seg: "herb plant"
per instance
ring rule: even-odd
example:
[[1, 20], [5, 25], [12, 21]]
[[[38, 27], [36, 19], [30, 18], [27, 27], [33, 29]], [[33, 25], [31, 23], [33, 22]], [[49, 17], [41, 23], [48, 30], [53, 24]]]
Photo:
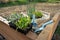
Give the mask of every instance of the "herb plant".
[[30, 17], [24, 17], [22, 14], [20, 18], [20, 19], [15, 22], [16, 27], [17, 25], [17, 30], [18, 28], [24, 30], [22, 29], [26, 29], [31, 22], [31, 21]]
[[14, 13], [8, 16], [10, 17], [7, 17], [7, 20], [11, 22], [13, 22], [15, 20], [20, 18], [20, 14]]
[[36, 18], [41, 18], [43, 16], [42, 12], [40, 12], [36, 11], [38, 12], [33, 12], [34, 15], [35, 13]]

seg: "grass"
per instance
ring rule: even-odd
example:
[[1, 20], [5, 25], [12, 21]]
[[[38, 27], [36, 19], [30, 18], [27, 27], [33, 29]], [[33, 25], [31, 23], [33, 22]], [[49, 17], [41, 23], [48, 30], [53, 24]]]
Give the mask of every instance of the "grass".
[[[4, 7], [17, 5], [24, 5], [29, 3], [31, 1], [28, 0], [20, 0], [13, 2], [11, 1], [7, 3], [0, 3], [0, 7]], [[53, 3], [57, 1], [60, 1], [58, 0], [34, 0], [33, 2], [32, 0], [31, 3], [36, 2], [34, 3], [38, 2], [36, 3], [41, 2], [39, 3], [44, 2], [46, 3], [47, 2]]]
[[26, 2], [14, 1], [16, 2], [12, 2], [4, 3], [0, 3], [0, 7], [5, 7], [17, 5], [24, 5], [28, 3]]

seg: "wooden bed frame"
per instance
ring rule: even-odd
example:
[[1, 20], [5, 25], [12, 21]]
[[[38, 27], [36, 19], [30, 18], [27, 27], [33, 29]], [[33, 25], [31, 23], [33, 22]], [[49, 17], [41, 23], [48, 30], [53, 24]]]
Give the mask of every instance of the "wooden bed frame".
[[[56, 15], [51, 19], [55, 21], [51, 24], [47, 25], [43, 31], [34, 39], [32, 39], [23, 34], [19, 32], [18, 32], [4, 23], [0, 21], [0, 34], [1, 34], [8, 40], [51, 40], [54, 33], [57, 27], [58, 23], [60, 19], [59, 20], [60, 14], [56, 14]], [[32, 34], [32, 36], [33, 36], [33, 35]]]

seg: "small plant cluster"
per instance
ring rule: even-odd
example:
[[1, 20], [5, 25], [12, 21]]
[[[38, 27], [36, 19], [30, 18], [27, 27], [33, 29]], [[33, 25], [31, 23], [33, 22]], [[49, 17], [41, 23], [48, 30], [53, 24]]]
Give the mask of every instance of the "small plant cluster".
[[31, 18], [33, 14], [34, 15], [37, 17], [35, 18], [41, 18], [43, 15], [43, 13], [38, 11], [35, 11], [35, 8], [30, 8], [28, 12], [28, 14]]
[[28, 6], [28, 10], [27, 11], [29, 17], [30, 15], [31, 19], [34, 14], [36, 17], [37, 18], [41, 18], [43, 15], [43, 13], [38, 11], [35, 11], [35, 3], [33, 4], [30, 5], [32, 6]]
[[13, 22], [15, 20], [20, 18], [20, 14], [15, 13], [11, 14], [8, 18], [7, 16], [7, 20], [11, 22], [12, 21]]
[[[11, 14], [7, 20], [15, 24], [16, 25], [16, 29], [21, 29], [23, 30], [29, 27], [27, 26], [31, 24], [31, 18], [28, 14], [28, 16], [24, 16], [23, 14], [19, 13], [14, 13], [12, 14]], [[36, 17], [40, 17], [39, 18], [43, 16], [44, 15], [40, 12], [32, 12], [33, 15], [34, 13]], [[26, 15], [27, 15], [27, 14], [26, 13]]]
[[36, 11], [38, 12], [33, 12], [34, 15], [35, 13], [36, 18], [41, 18], [43, 16], [42, 12], [40, 12]]
[[18, 30], [18, 28], [22, 29], [26, 29], [31, 22], [31, 21], [30, 17], [24, 17], [22, 14], [19, 20], [18, 20], [14, 23], [17, 27]]

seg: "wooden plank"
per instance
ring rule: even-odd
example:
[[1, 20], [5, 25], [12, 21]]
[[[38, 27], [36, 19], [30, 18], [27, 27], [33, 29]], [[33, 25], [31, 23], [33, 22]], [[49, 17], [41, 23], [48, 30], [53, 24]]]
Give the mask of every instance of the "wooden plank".
[[35, 40], [36, 39], [38, 35], [35, 33], [31, 31], [26, 35], [26, 36], [33, 40]]
[[56, 14], [53, 18], [54, 22], [51, 24], [47, 25], [45, 29], [40, 33], [36, 40], [51, 40], [51, 39], [56, 28], [59, 21], [59, 17], [60, 15], [58, 14]]
[[18, 32], [15, 30], [11, 28], [7, 25], [0, 21], [0, 33], [8, 40], [29, 40], [31, 39], [27, 37], [19, 32]]

